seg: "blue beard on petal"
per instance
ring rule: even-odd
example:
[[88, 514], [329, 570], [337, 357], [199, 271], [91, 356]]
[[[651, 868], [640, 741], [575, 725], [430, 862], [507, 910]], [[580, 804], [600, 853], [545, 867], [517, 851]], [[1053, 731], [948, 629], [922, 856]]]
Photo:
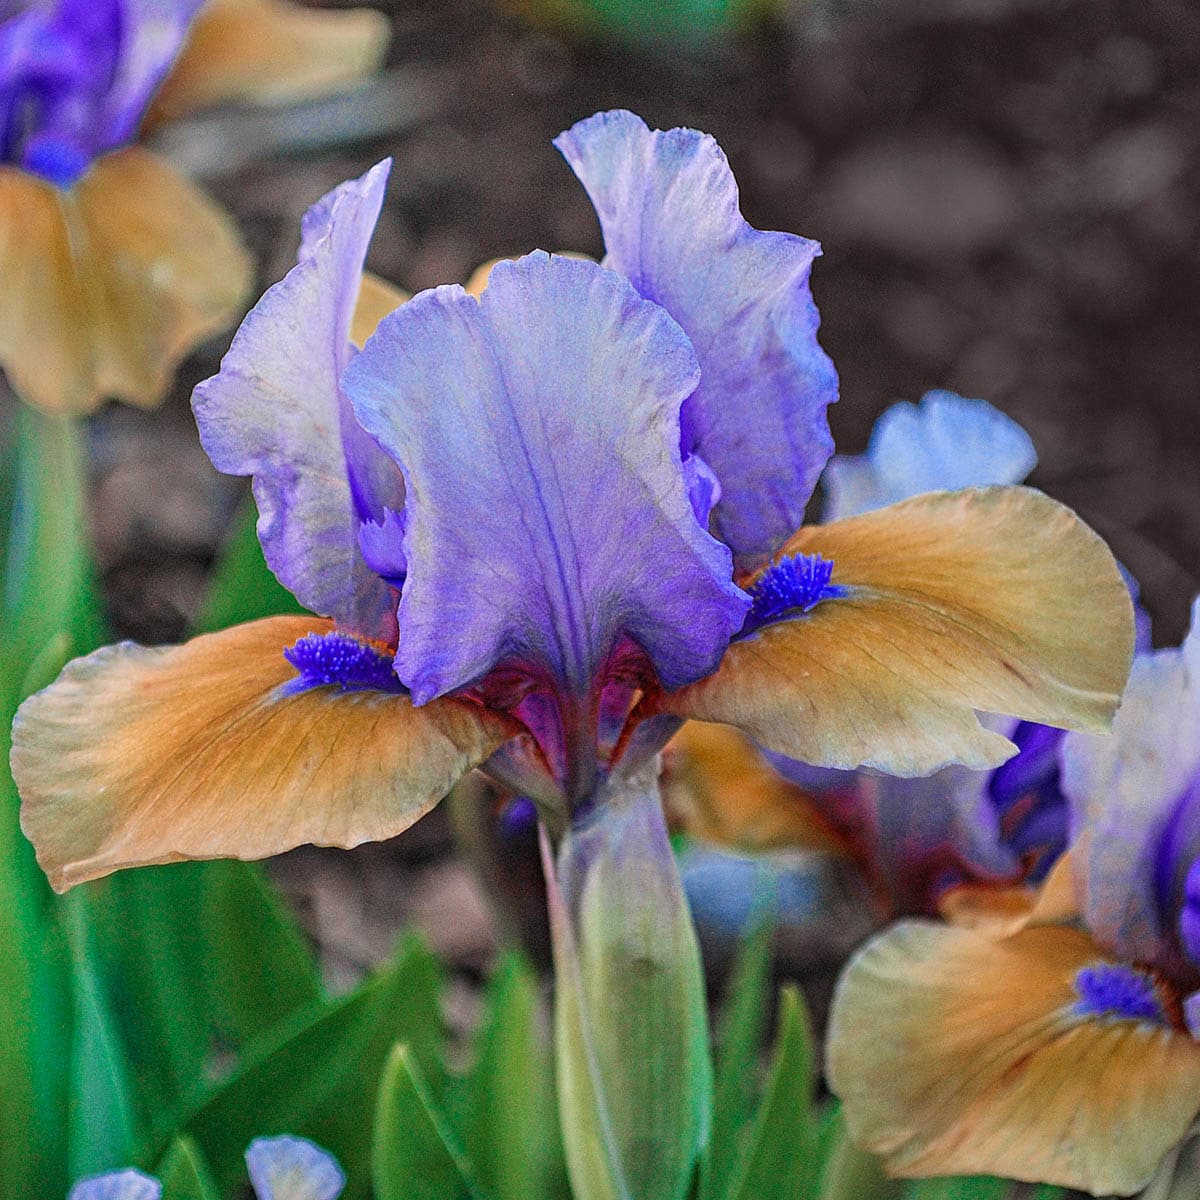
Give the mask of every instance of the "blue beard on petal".
[[395, 674], [392, 658], [361, 639], [337, 631], [324, 634], [309, 634], [284, 651], [284, 657], [297, 669], [298, 677], [284, 685], [282, 693], [290, 695], [325, 686], [334, 686], [343, 691], [378, 691], [404, 695], [406, 690]]
[[831, 583], [834, 562], [819, 555], [796, 554], [784, 557], [771, 564], [748, 589], [753, 601], [741, 633], [746, 634], [774, 620], [808, 613], [821, 602], [846, 596], [847, 588]]
[[1100, 963], [1080, 969], [1075, 978], [1075, 988], [1080, 998], [1074, 1009], [1078, 1015], [1150, 1022], [1166, 1025], [1170, 1023], [1159, 997], [1154, 979], [1149, 975], [1133, 967], [1114, 963]]

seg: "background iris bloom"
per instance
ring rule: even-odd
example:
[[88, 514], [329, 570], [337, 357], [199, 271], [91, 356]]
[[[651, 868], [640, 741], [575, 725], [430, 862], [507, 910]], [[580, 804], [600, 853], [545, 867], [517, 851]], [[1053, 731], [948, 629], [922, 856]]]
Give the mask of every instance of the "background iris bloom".
[[[256, 1200], [337, 1200], [345, 1186], [345, 1177], [335, 1157], [306, 1139], [284, 1135], [276, 1137], [255, 1139], [246, 1151], [246, 1162]], [[106, 1173], [80, 1181], [72, 1189], [68, 1200], [160, 1200], [162, 1189], [158, 1181], [133, 1168]]]
[[850, 964], [839, 988], [830, 1029], [829, 1072], [852, 1133], [900, 1174], [991, 1173], [1076, 1187], [1098, 1194], [1130, 1194], [1143, 1186], [1200, 1115], [1200, 665], [1200, 606], [1196, 602], [1191, 632], [1182, 648], [1139, 653], [1111, 739], [1069, 734], [1063, 746], [1063, 788], [1071, 803], [1073, 844], [1036, 897], [981, 894], [949, 911], [950, 923], [902, 922], [869, 944]]
[[10, 290], [0, 314], [0, 363], [20, 396], [53, 412], [85, 413], [109, 396], [144, 405], [159, 401], [177, 361], [199, 340], [234, 319], [249, 284], [251, 266], [235, 229], [223, 212], [153, 153], [134, 145], [152, 107], [155, 120], [226, 100], [292, 98], [342, 84], [377, 65], [387, 41], [386, 21], [377, 12], [327, 13], [298, 9], [280, 0], [28, 0], [6, 8], [0, 31], [0, 264]]
[[[793, 847], [824, 850], [850, 859], [863, 871], [883, 918], [934, 914], [948, 889], [967, 883], [1008, 883], [1041, 878], [1066, 846], [1069, 808], [1060, 787], [1059, 751], [1064, 731], [1036, 723], [991, 717], [990, 726], [1012, 740], [1020, 752], [989, 774], [954, 765], [923, 779], [816, 768], [778, 754], [763, 754], [730, 728], [690, 722], [668, 749], [668, 798], [675, 818], [696, 837], [746, 851]], [[823, 476], [825, 521], [837, 521], [933, 490], [1021, 483], [1037, 463], [1032, 441], [1020, 426], [985, 402], [935, 390], [917, 405], [900, 401], [878, 418], [865, 455], [832, 457]], [[1138, 646], [1149, 647], [1148, 617], [1137, 608]]]
[[[731, 723], [771, 750], [818, 765], [922, 774], [954, 761], [990, 768], [1014, 753], [1012, 743], [977, 720], [976, 709], [1096, 731], [1107, 729], [1126, 673], [1132, 640], [1130, 599], [1108, 549], [1066, 509], [1028, 488], [986, 488], [933, 494], [792, 533], [830, 449], [823, 409], [834, 398], [834, 374], [815, 340], [816, 316], [807, 285], [813, 242], [751, 229], [737, 212], [735, 183], [716, 143], [695, 131], [652, 132], [628, 112], [583, 121], [559, 141], [596, 202], [610, 251], [603, 265], [537, 254], [495, 267], [479, 300], [454, 286], [424, 292], [385, 317], [360, 352], [352, 344], [362, 268], [387, 177], [385, 164], [333, 192], [307, 215], [299, 264], [248, 316], [217, 376], [196, 390], [203, 444], [222, 470], [253, 475], [264, 551], [277, 576], [318, 616], [269, 618], [167, 649], [115, 646], [69, 664], [56, 684], [27, 702], [15, 723], [13, 762], [27, 832], [58, 889], [130, 865], [198, 857], [270, 855], [305, 841], [346, 846], [399, 833], [475, 765], [536, 800], [551, 832], [628, 786], [686, 717]], [[360, 338], [383, 305], [371, 287]]]

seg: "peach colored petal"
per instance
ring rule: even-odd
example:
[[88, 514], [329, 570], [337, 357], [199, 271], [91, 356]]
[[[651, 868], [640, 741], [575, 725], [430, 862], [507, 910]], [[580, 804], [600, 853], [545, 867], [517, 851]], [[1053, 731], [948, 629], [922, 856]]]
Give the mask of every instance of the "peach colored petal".
[[846, 596], [824, 601], [804, 616], [769, 624], [731, 646], [718, 671], [696, 684], [656, 698], [656, 708], [674, 715], [741, 726], [757, 743], [809, 764], [846, 768], [868, 765], [896, 775], [924, 775], [955, 761], [979, 769], [996, 766], [1016, 751], [1006, 738], [981, 726], [976, 711], [994, 712], [1069, 728], [1104, 731], [1111, 723], [1132, 658], [1133, 630], [1130, 598], [1108, 547], [1069, 510], [1031, 489], [999, 487], [930, 494], [832, 524], [802, 528], [779, 554], [820, 554], [833, 560], [833, 584], [849, 588]]
[[694, 721], [686, 723], [664, 750], [663, 798], [671, 818], [695, 838], [756, 853], [782, 847], [795, 847], [847, 854], [849, 846], [823, 816], [812, 798], [777, 773], [746, 737], [731, 727]]
[[986, 1173], [1077, 1188], [1102, 1195], [1133, 1193], [1148, 1182], [1162, 1158], [1184, 1135], [1200, 1109], [1200, 1047], [1184, 1032], [1157, 1022], [1080, 1014], [1074, 980], [1080, 969], [1109, 960], [1085, 934], [1068, 928], [1029, 928], [999, 941], [977, 930], [905, 921], [869, 943], [851, 962], [838, 987], [829, 1030], [829, 1077], [855, 1141], [883, 1157], [890, 1172], [904, 1176]]
[[[517, 255], [497, 257], [486, 261], [474, 270], [464, 285], [464, 291], [478, 299], [488, 285], [490, 275], [495, 266], [501, 262], [512, 261]], [[579, 261], [596, 261], [589, 255], [581, 252], [571, 251], [552, 251], [554, 257], [573, 259]]]
[[210, 0], [198, 15], [186, 46], [156, 98], [149, 120], [152, 125], [207, 106], [233, 102], [279, 103], [311, 98], [350, 86], [379, 67], [390, 37], [390, 24], [383, 14], [371, 8], [332, 11], [313, 8], [280, 0]]
[[239, 626], [173, 647], [111, 646], [69, 664], [56, 683], [24, 702], [14, 724], [12, 767], [22, 798], [21, 824], [52, 884], [58, 891], [127, 866], [216, 857], [261, 858], [307, 842], [347, 847], [396, 835], [434, 806], [459, 777], [505, 741], [509, 731], [502, 719], [467, 701], [446, 698], [415, 709], [406, 695], [325, 688], [284, 696], [277, 689], [296, 674], [281, 652], [307, 633], [329, 631], [332, 623], [317, 618], [275, 617]]
[[351, 325], [350, 339], [360, 349], [373, 333], [382, 319], [407, 301], [411, 296], [381, 278], [369, 272], [365, 272], [362, 277], [356, 306]]
[[128, 148], [100, 158], [73, 188], [66, 192], [13, 168], [0, 167], [0, 266], [10, 290], [0, 318], [0, 358], [17, 392], [30, 402], [53, 412], [86, 413], [109, 397], [147, 406], [161, 400], [179, 360], [202, 339], [233, 321], [249, 285], [250, 262], [233, 224], [219, 208], [156, 157], [138, 148]]
[[1072, 869], [1072, 853], [1069, 849], [1056, 862], [1039, 887], [1025, 885], [1013, 886], [995, 886], [984, 884], [969, 884], [953, 888], [940, 897], [938, 913], [951, 924], [983, 930], [994, 936], [1005, 937], [1029, 927], [1070, 923], [1080, 916]]

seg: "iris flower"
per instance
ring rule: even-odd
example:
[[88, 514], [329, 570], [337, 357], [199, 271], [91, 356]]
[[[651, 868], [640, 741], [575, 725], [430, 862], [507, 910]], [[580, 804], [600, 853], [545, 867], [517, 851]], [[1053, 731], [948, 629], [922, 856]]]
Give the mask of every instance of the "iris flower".
[[830, 1028], [829, 1068], [852, 1134], [901, 1175], [989, 1173], [1074, 1187], [1098, 1194], [1129, 1194], [1145, 1186], [1200, 1113], [1200, 601], [1195, 603], [1191, 633], [1181, 648], [1139, 653], [1110, 739], [1070, 733], [1062, 747], [1063, 787], [1071, 803], [1073, 843], [1036, 896], [1001, 895], [999, 908], [983, 894], [951, 911], [948, 922], [903, 921], [868, 944], [851, 963], [840, 985]]
[[[993, 718], [990, 725], [1011, 739], [1020, 752], [990, 773], [952, 765], [924, 779], [816, 768], [777, 754], [764, 754], [731, 728], [690, 722], [671, 743], [667, 755], [666, 796], [675, 819], [699, 839], [751, 852], [791, 847], [819, 850], [853, 861], [862, 872], [882, 918], [934, 914], [947, 890], [969, 883], [1013, 884], [1042, 876], [1067, 844], [1067, 802], [1059, 787], [1058, 750], [1064, 731], [1032, 722]], [[1032, 441], [1018, 424], [985, 402], [935, 390], [916, 404], [897, 402], [877, 420], [865, 455], [832, 457], [825, 470], [823, 521], [836, 521], [898, 503], [927, 491], [1021, 483], [1037, 463]]]
[[[256, 1200], [337, 1200], [345, 1187], [345, 1178], [338, 1163], [332, 1155], [305, 1139], [285, 1135], [276, 1137], [255, 1139], [246, 1151], [246, 1162]], [[134, 1168], [109, 1172], [79, 1181], [72, 1189], [68, 1200], [160, 1200], [163, 1188], [157, 1180]]]
[[307, 214], [298, 265], [248, 315], [216, 377], [198, 387], [194, 405], [204, 446], [220, 470], [253, 477], [264, 555], [277, 576], [316, 617], [273, 617], [163, 649], [116, 645], [70, 663], [55, 683], [25, 703], [14, 726], [13, 770], [23, 797], [22, 823], [56, 889], [132, 865], [221, 856], [258, 858], [307, 842], [344, 847], [402, 832], [474, 767], [535, 802], [551, 837], [652, 772], [655, 755], [686, 718], [735, 724], [765, 748], [817, 765], [923, 774], [955, 761], [992, 768], [1015, 752], [1010, 740], [979, 723], [977, 709], [1098, 732], [1109, 728], [1131, 656], [1131, 602], [1109, 551], [1070, 511], [1029, 488], [993, 487], [930, 494], [824, 526], [796, 528], [831, 448], [825, 410], [836, 394], [807, 281], [817, 246], [791, 234], [757, 232], [741, 218], [730, 167], [713, 139], [691, 130], [653, 132], [629, 112], [584, 120], [557, 141], [594, 200], [608, 247], [603, 264], [537, 253], [495, 266], [478, 300], [456, 285], [428, 290], [392, 311], [357, 351], [382, 307], [377, 288], [355, 321], [362, 269], [386, 183], [386, 163], [334, 191]]
[[9, 292], [0, 311], [0, 363], [15, 390], [28, 402], [50, 411], [82, 414], [109, 396], [145, 406], [161, 398], [176, 362], [197, 342], [234, 319], [250, 282], [250, 263], [233, 224], [221, 210], [159, 157], [135, 144], [152, 108], [155, 121], [224, 100], [293, 98], [341, 84], [375, 65], [386, 41], [386, 23], [376, 12], [324, 13], [297, 8], [281, 0], [21, 0], [4, 8], [0, 24], [0, 265]]

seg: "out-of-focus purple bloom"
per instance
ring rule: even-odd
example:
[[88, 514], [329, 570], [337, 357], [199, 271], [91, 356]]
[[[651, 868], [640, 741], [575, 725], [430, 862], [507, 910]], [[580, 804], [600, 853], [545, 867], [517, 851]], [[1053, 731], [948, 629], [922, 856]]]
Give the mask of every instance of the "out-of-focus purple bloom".
[[1200, 987], [1200, 941], [1197, 937], [1197, 884], [1200, 855], [1200, 603], [1193, 606], [1192, 630], [1181, 648], [1139, 653], [1110, 739], [1068, 734], [1063, 749], [1063, 788], [1070, 800], [1076, 849], [1073, 854], [1087, 926], [1100, 943], [1123, 959], [1151, 964], [1195, 989]]
[[15, 164], [65, 188], [71, 185], [99, 155], [133, 141], [145, 111], [183, 45], [191, 23], [203, 0], [30, 0], [0, 24], [0, 118], [3, 122], [0, 161]]
[[[289, 1135], [254, 1139], [245, 1155], [251, 1183], [257, 1200], [337, 1200], [346, 1186], [345, 1176], [335, 1157], [309, 1140]], [[160, 1200], [162, 1187], [159, 1181], [134, 1169], [123, 1169], [94, 1176], [77, 1182], [71, 1190], [68, 1200]]]
[[337, 1200], [345, 1186], [345, 1177], [335, 1157], [307, 1139], [286, 1135], [276, 1137], [255, 1139], [248, 1148], [245, 1155], [251, 1182], [258, 1200]]
[[160, 1200], [162, 1189], [160, 1182], [135, 1169], [126, 1169], [93, 1176], [79, 1181], [72, 1187], [68, 1200]]
[[860, 456], [836, 455], [830, 460], [822, 480], [825, 491], [824, 521], [831, 521], [879, 508], [924, 492], [1023, 482], [1038, 462], [1032, 440], [1021, 426], [984, 400], [964, 398], [951, 392], [938, 390], [927, 393], [918, 404], [898, 402], [881, 415], [874, 425], [866, 452]]
[[[1067, 734], [1060, 747], [1061, 787], [1070, 804], [1072, 843], [1039, 894], [975, 892], [965, 907], [948, 906], [946, 922], [900, 921], [859, 950], [842, 977], [830, 1020], [829, 1074], [854, 1136], [899, 1175], [989, 1173], [1077, 1188], [1094, 1195], [1130, 1195], [1145, 1188], [1200, 1116], [1200, 645], [1200, 598], [1193, 605], [1192, 628], [1182, 647], [1138, 653], [1111, 736]], [[1035, 737], [1025, 752], [1038, 755]]]

